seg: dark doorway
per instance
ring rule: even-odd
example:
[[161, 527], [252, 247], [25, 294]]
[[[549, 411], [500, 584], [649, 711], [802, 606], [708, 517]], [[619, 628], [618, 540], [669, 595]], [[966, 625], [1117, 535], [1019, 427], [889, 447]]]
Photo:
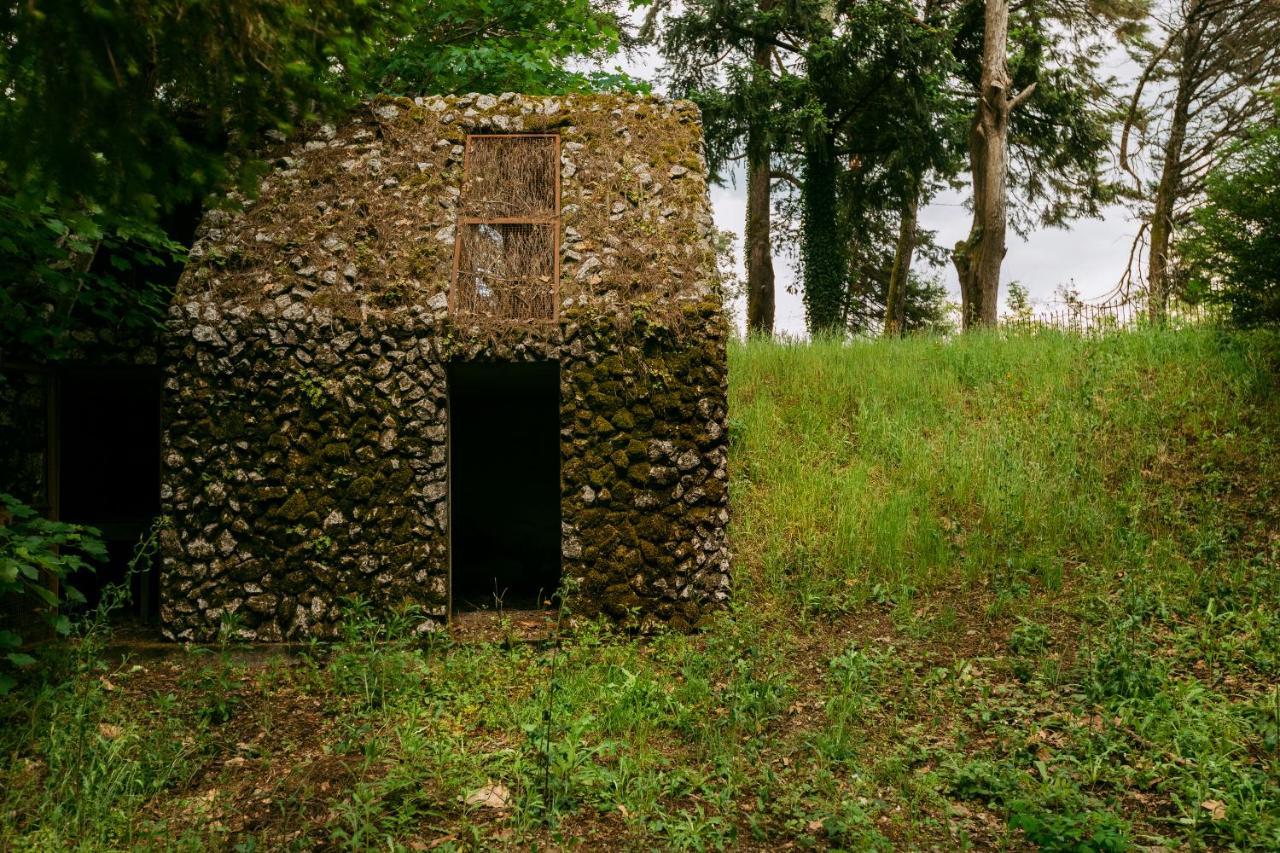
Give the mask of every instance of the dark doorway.
[[[108, 547], [109, 563], [93, 572], [81, 572], [69, 579], [72, 585], [86, 596], [91, 606], [99, 601], [104, 586], [123, 582], [134, 548], [159, 513], [160, 424], [161, 385], [158, 370], [150, 368], [88, 368], [67, 370], [61, 374], [58, 401], [58, 512], [62, 520], [92, 525], [100, 529]], [[143, 572], [131, 578], [130, 614], [152, 622], [158, 614], [158, 573], [148, 565]]]
[[556, 363], [454, 363], [448, 368], [450, 456], [451, 597], [453, 610], [490, 609], [533, 609], [544, 605], [559, 586], [561, 537], [560, 518], [559, 371]]

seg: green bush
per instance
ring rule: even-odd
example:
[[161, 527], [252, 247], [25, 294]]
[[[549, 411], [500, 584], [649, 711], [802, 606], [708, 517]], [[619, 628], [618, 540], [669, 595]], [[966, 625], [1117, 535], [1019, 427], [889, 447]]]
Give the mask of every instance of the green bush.
[[[108, 555], [97, 530], [89, 527], [44, 519], [34, 509], [10, 495], [0, 493], [0, 601], [4, 602], [0, 613], [9, 618], [32, 604], [54, 631], [64, 636], [70, 633], [71, 621], [59, 609], [62, 603], [84, 603], [84, 596], [66, 581], [69, 575], [83, 569], [93, 569], [91, 561], [103, 561]], [[33, 665], [36, 659], [21, 651], [23, 639], [16, 624], [0, 625], [0, 653], [8, 667], [21, 668]], [[0, 694], [9, 692], [16, 683], [11, 672], [0, 671]]]
[[1042, 850], [1066, 853], [1118, 853], [1131, 848], [1126, 823], [1114, 815], [1106, 812], [1087, 811], [1079, 812], [1067, 810], [1059, 812], [1050, 811], [1033, 802], [1018, 800], [1011, 804], [1010, 827], [1022, 830], [1028, 840]]
[[1205, 204], [1195, 212], [1189, 237], [1181, 249], [1189, 267], [1191, 293], [1225, 306], [1233, 323], [1242, 326], [1280, 323], [1280, 126], [1274, 116], [1271, 121], [1256, 127], [1253, 132], [1229, 151], [1223, 162], [1207, 179]]

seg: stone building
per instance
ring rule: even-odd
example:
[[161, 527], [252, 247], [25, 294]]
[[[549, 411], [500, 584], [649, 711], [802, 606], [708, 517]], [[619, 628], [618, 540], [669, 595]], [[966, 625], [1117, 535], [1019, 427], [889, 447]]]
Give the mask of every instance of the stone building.
[[347, 598], [357, 595], [379, 610], [415, 603], [434, 620], [446, 620], [452, 608], [543, 605], [565, 580], [572, 610], [689, 628], [729, 595], [725, 321], [717, 278], [698, 112], [691, 104], [654, 97], [602, 96], [531, 97], [508, 94], [376, 101], [295, 143], [280, 142], [257, 194], [207, 213], [178, 288], [166, 331], [160, 505], [173, 522], [161, 539], [160, 612], [165, 632], [174, 639], [208, 640], [231, 612], [243, 638], [271, 641], [332, 634]]

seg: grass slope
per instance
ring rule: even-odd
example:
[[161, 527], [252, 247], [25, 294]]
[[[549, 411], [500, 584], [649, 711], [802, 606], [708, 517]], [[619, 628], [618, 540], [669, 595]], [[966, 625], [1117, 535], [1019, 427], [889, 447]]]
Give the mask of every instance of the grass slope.
[[[412, 643], [411, 621], [381, 626], [354, 609], [343, 642], [291, 656], [248, 654], [230, 647], [121, 662], [102, 653], [98, 633], [60, 660], [69, 677], [31, 685], [7, 707], [0, 735], [0, 847], [52, 849], [162, 847], [462, 849], [543, 846], [692, 849], [1029, 847], [1099, 851], [1137, 846], [1280, 847], [1280, 446], [1280, 340], [1203, 331], [1125, 333], [1097, 340], [1051, 335], [806, 345], [744, 343], [731, 350], [735, 605], [699, 634], [631, 638], [599, 624], [575, 625], [561, 645]], [[505, 809], [462, 801], [490, 782], [510, 793]]]

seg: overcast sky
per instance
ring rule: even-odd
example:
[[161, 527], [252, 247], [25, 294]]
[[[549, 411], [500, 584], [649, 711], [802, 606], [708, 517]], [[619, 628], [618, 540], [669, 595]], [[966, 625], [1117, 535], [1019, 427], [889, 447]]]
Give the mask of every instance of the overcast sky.
[[[1002, 305], [1008, 282], [1017, 281], [1026, 286], [1037, 306], [1051, 307], [1057, 304], [1054, 295], [1060, 284], [1075, 288], [1087, 301], [1112, 289], [1124, 271], [1136, 227], [1128, 211], [1118, 206], [1107, 210], [1103, 219], [1076, 220], [1068, 229], [1039, 229], [1024, 239], [1010, 231], [1001, 284]], [[920, 213], [920, 227], [936, 232], [937, 244], [948, 248], [967, 235], [972, 217], [967, 207], [968, 189], [942, 193]], [[804, 333], [804, 311], [799, 293], [791, 293], [796, 275], [789, 254], [775, 246], [774, 257], [777, 293], [775, 332], [794, 334]], [[745, 222], [745, 181], [740, 179], [710, 190], [717, 226], [736, 235], [741, 276], [742, 235]], [[615, 65], [635, 77], [653, 82], [657, 91], [664, 91], [661, 62], [654, 49], [649, 48], [608, 64]], [[917, 260], [916, 269], [922, 274], [941, 278], [956, 302], [960, 301], [955, 271], [950, 267], [931, 269]], [[1132, 76], [1124, 66], [1128, 63], [1119, 55], [1110, 71], [1123, 79]]]

